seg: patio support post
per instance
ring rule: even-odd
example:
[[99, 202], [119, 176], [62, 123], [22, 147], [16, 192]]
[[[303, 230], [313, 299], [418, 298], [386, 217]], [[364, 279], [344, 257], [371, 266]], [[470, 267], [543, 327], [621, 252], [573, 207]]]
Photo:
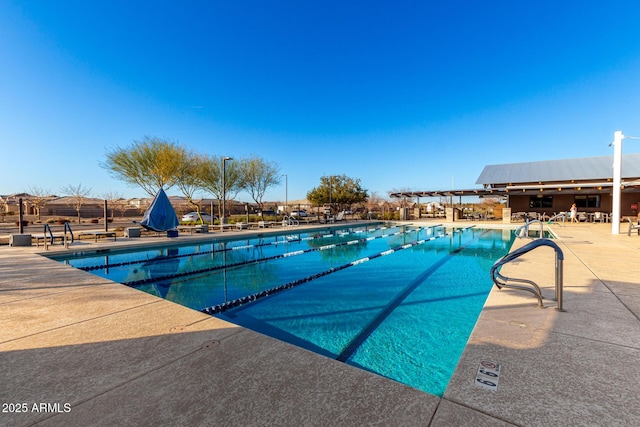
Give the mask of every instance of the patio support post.
[[104, 231], [107, 232], [108, 230], [108, 202], [105, 198], [104, 203], [104, 213], [103, 211], [104, 219]]
[[23, 234], [24, 233], [23, 222], [23, 199], [21, 198], [19, 198], [19, 215], [18, 219], [19, 225], [19, 234]]
[[611, 220], [612, 224], [612, 234], [619, 234], [620, 230], [621, 198], [621, 173], [622, 151], [622, 140], [624, 137], [621, 130], [614, 133], [614, 139], [613, 144], [614, 148], [613, 165], [613, 185], [612, 208], [612, 216]]
[[222, 159], [222, 217], [220, 220], [220, 224], [221, 232], [224, 232], [224, 227], [226, 223], [225, 209], [226, 199], [226, 162], [233, 159], [227, 156]]
[[288, 175], [286, 174], [282, 174], [284, 175], [280, 175], [285, 177], [285, 208], [284, 210], [286, 215], [288, 215]]

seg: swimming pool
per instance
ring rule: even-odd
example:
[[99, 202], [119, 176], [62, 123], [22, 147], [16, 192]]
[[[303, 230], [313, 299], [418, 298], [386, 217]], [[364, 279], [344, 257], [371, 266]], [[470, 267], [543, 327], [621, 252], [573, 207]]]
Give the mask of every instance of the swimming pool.
[[338, 360], [385, 376], [432, 394], [442, 396], [492, 286], [488, 272], [494, 261], [508, 252], [513, 240], [512, 231], [470, 228], [462, 229], [446, 229], [442, 227], [390, 227], [378, 225], [339, 228], [253, 237], [230, 241], [217, 240], [166, 247], [59, 256], [52, 258], [191, 308], [205, 311], [232, 322]]

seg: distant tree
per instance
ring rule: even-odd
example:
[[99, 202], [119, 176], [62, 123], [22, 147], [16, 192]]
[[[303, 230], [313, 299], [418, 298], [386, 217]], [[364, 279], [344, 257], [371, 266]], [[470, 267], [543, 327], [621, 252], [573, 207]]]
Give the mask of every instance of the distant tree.
[[69, 185], [61, 189], [62, 193], [70, 197], [72, 201], [74, 207], [77, 212], [78, 217], [77, 218], [78, 224], [80, 224], [81, 220], [80, 214], [81, 208], [85, 201], [85, 198], [89, 197], [91, 193], [91, 188], [87, 188], [82, 186], [82, 184], [78, 184], [77, 186], [73, 185]]
[[[201, 166], [200, 178], [202, 182], [203, 189], [210, 193], [220, 201], [223, 199], [223, 168], [224, 156], [213, 155], [205, 157]], [[224, 200], [234, 199], [242, 188], [244, 180], [242, 176], [242, 167], [243, 159], [235, 159], [226, 161], [225, 174], [225, 183]], [[221, 219], [222, 214], [220, 202], [218, 205], [218, 215]]]
[[388, 199], [384, 197], [377, 192], [372, 192], [369, 196], [367, 200], [366, 205], [367, 209], [372, 212], [376, 211], [380, 209], [381, 204], [387, 200]]
[[494, 213], [496, 208], [500, 208], [504, 207], [504, 204], [500, 199], [491, 197], [487, 197], [482, 199], [480, 204], [481, 208], [485, 213], [489, 213], [492, 214]]
[[351, 178], [344, 175], [323, 176], [319, 186], [314, 188], [307, 193], [307, 199], [311, 202], [317, 205], [330, 205], [333, 210], [340, 210], [348, 208], [355, 203], [364, 203], [367, 199], [367, 190], [362, 187], [358, 178]]
[[4, 222], [4, 218], [7, 212], [8, 208], [8, 204], [6, 200], [2, 197], [0, 195], [0, 220], [1, 218]]
[[199, 191], [203, 190], [204, 186], [203, 176], [206, 176], [208, 159], [204, 156], [189, 152], [184, 157], [177, 174], [175, 184], [187, 199], [188, 204], [192, 206], [197, 213], [200, 225], [204, 222], [200, 212], [200, 206], [194, 200], [195, 194]]
[[50, 190], [46, 189], [36, 186], [32, 186], [28, 188], [27, 193], [32, 196], [30, 202], [35, 206], [39, 221], [41, 218], [41, 211], [52, 198]]
[[176, 142], [163, 140], [158, 138], [145, 136], [142, 141], [135, 141], [127, 148], [116, 148], [106, 153], [106, 161], [100, 165], [108, 170], [116, 178], [129, 184], [139, 186], [151, 196], [155, 196], [161, 188], [170, 189], [175, 183], [181, 166], [184, 162], [187, 155], [186, 150]]
[[115, 211], [118, 210], [121, 212], [121, 216], [124, 217], [124, 212], [128, 203], [123, 197], [122, 193], [115, 191], [110, 191], [103, 194], [101, 197], [108, 202], [108, 206], [111, 210], [111, 219], [113, 219], [115, 215]]
[[271, 187], [280, 184], [280, 171], [279, 167], [276, 163], [267, 161], [257, 156], [252, 156], [247, 159], [243, 159], [240, 164], [242, 179], [242, 187], [252, 198], [258, 206], [261, 213], [263, 209], [263, 204], [262, 200], [266, 191]]

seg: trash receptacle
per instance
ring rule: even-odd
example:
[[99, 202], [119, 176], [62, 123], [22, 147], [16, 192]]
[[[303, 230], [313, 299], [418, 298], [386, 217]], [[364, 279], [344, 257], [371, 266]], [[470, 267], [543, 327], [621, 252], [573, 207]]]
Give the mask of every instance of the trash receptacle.
[[11, 234], [10, 237], [9, 241], [9, 245], [12, 247], [19, 246], [31, 246], [32, 244], [32, 238], [31, 234]]
[[129, 228], [125, 228], [125, 233], [124, 233], [126, 238], [137, 238], [141, 237], [141, 232], [140, 228], [136, 227], [127, 227]]

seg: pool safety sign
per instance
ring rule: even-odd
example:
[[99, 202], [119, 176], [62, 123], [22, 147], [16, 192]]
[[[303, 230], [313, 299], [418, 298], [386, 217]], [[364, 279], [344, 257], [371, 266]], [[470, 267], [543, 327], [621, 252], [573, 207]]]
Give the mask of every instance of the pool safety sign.
[[488, 361], [481, 361], [478, 368], [475, 380], [475, 384], [480, 387], [489, 390], [493, 391], [497, 391], [500, 371], [501, 367], [500, 364], [494, 362]]

